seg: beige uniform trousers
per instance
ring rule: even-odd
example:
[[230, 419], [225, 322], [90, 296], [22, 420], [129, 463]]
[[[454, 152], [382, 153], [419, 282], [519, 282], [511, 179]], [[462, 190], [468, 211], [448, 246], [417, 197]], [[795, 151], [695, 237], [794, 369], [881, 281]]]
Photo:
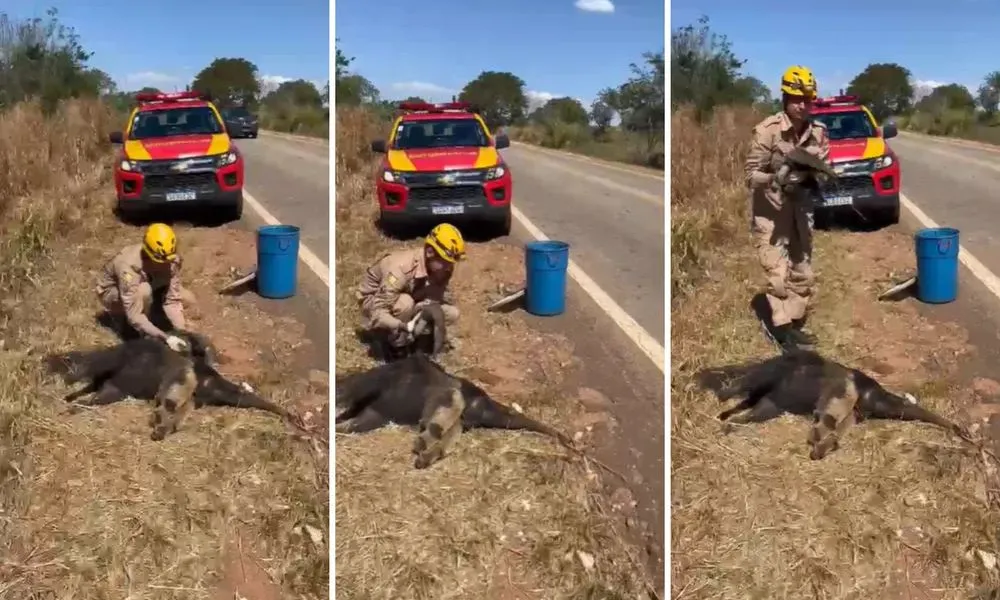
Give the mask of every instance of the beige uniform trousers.
[[816, 281], [811, 262], [813, 243], [814, 217], [810, 199], [804, 198], [799, 201], [787, 201], [779, 210], [770, 205], [758, 205], [752, 218], [751, 230], [755, 249], [760, 263], [767, 276], [766, 296], [771, 308], [774, 326], [780, 326], [805, 317], [810, 302], [816, 291]]

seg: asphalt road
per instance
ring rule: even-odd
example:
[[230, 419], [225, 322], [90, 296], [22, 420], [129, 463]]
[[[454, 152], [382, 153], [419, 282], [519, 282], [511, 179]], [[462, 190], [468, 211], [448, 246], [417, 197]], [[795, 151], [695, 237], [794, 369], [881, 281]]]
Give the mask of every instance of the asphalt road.
[[269, 211], [280, 223], [301, 227], [301, 241], [326, 264], [330, 265], [330, 244], [329, 219], [330, 203], [328, 146], [308, 140], [302, 141], [261, 132], [259, 138], [235, 140], [245, 159], [245, 189]]
[[1000, 222], [1000, 150], [961, 146], [951, 143], [903, 133], [888, 143], [899, 156], [902, 170], [903, 193], [940, 226], [957, 228], [960, 232], [960, 244], [974, 255], [993, 273], [1000, 274], [1000, 238], [997, 233]]
[[664, 212], [664, 179], [631, 167], [612, 165], [517, 144], [501, 151], [512, 170], [514, 204], [549, 238], [570, 243], [570, 258], [659, 344], [665, 347]]
[[[329, 239], [329, 169], [328, 146], [311, 141], [281, 137], [262, 132], [259, 138], [234, 140], [245, 158], [245, 191], [264, 207], [279, 222], [300, 227], [300, 243], [306, 245], [325, 265], [330, 266]], [[298, 272], [299, 290], [295, 297], [284, 301], [255, 298], [262, 308], [277, 315], [292, 312], [305, 324], [308, 338], [316, 350], [310, 357], [308, 368], [328, 369], [330, 355], [329, 332], [329, 288], [300, 261]], [[243, 225], [254, 228], [266, 224], [247, 203], [244, 210]]]

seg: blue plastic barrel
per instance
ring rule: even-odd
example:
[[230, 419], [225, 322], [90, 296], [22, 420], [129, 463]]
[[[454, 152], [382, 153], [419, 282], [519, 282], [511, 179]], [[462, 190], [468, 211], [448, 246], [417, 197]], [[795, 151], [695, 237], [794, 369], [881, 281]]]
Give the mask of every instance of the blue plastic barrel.
[[528, 242], [525, 247], [525, 264], [526, 274], [525, 307], [529, 313], [539, 316], [552, 316], [561, 314], [565, 311], [566, 277], [568, 265], [569, 243], [558, 241], [548, 240]]
[[295, 295], [297, 286], [297, 274], [300, 231], [299, 227], [288, 225], [268, 225], [257, 228], [257, 290], [260, 296], [272, 299], [284, 299]]
[[959, 230], [952, 228], [942, 227], [921, 229], [914, 235], [917, 258], [917, 297], [921, 302], [938, 304], [952, 302], [957, 298], [958, 281]]

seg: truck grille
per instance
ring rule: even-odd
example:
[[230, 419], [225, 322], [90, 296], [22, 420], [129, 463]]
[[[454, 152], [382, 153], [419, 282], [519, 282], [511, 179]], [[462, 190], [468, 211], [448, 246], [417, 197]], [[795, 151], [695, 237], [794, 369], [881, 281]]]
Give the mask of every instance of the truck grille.
[[215, 174], [211, 172], [202, 172], [198, 173], [146, 174], [144, 182], [146, 189], [152, 192], [173, 190], [178, 189], [199, 189], [213, 186], [216, 182]]
[[427, 187], [411, 188], [409, 192], [409, 201], [422, 202], [455, 201], [484, 201], [486, 198], [483, 188], [478, 186], [443, 186], [439, 187]]
[[872, 191], [874, 187], [873, 181], [870, 175], [861, 175], [859, 176], [850, 176], [842, 177], [836, 182], [831, 181], [822, 186], [822, 191], [824, 195], [860, 195]]

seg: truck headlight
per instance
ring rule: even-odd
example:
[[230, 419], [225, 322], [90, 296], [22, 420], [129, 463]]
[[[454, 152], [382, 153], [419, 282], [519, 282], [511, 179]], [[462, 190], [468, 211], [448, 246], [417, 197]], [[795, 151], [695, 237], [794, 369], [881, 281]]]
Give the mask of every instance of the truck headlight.
[[387, 169], [382, 172], [382, 178], [385, 182], [394, 183], [403, 183], [402, 175], [400, 173]]
[[236, 153], [232, 151], [224, 153], [217, 158], [217, 166], [220, 167], [227, 166], [233, 164], [237, 161], [238, 157]]
[[493, 180], [501, 178], [505, 175], [506, 171], [504, 166], [496, 166], [487, 170], [486, 179], [489, 180]]
[[894, 163], [893, 157], [890, 155], [885, 155], [875, 160], [874, 165], [874, 170], [879, 170], [887, 168], [893, 165]]
[[139, 165], [136, 163], [127, 159], [121, 159], [119, 166], [120, 170], [128, 172], [136, 172], [140, 171]]

